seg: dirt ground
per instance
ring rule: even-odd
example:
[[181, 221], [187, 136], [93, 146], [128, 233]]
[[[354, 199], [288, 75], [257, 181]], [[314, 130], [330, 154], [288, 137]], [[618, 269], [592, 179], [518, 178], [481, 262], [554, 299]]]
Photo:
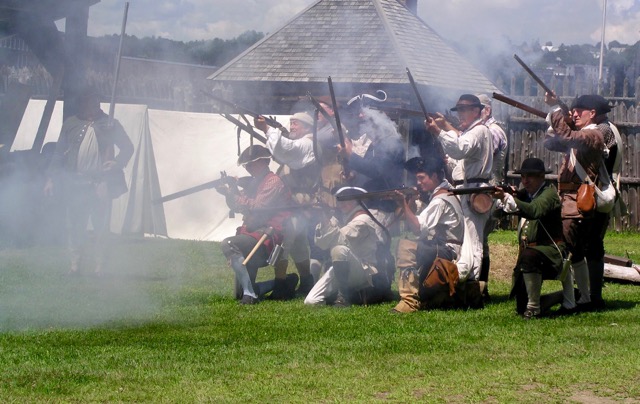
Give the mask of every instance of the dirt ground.
[[491, 258], [490, 275], [492, 279], [496, 279], [508, 281], [511, 279], [511, 275], [516, 262], [517, 254], [517, 246], [513, 245], [497, 244], [490, 244], [490, 256]]

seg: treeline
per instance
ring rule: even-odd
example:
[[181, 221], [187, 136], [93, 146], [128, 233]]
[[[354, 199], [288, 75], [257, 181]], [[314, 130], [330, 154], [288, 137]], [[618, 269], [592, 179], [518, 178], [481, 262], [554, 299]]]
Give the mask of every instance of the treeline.
[[[251, 30], [247, 31], [235, 38], [227, 40], [217, 38], [210, 40], [188, 41], [190, 42], [177, 41], [155, 36], [139, 38], [131, 35], [126, 35], [123, 44], [123, 56], [135, 57], [183, 63], [216, 66], [221, 66], [263, 38], [265, 34]], [[112, 60], [117, 51], [120, 39], [118, 34], [108, 36], [89, 38], [89, 47], [95, 58], [102, 59], [107, 63]]]

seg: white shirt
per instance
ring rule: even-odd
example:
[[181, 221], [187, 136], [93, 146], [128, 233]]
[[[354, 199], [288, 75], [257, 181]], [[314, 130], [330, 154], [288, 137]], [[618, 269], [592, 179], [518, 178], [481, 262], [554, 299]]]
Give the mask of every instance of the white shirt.
[[288, 166], [292, 169], [300, 169], [316, 161], [313, 151], [313, 143], [312, 134], [308, 134], [301, 138], [294, 140], [284, 137], [279, 129], [271, 127], [266, 132], [267, 141], [266, 146], [271, 153], [275, 161]]
[[493, 164], [493, 145], [492, 134], [488, 127], [482, 124], [480, 120], [477, 120], [465, 131], [459, 135], [454, 131], [448, 131], [441, 130], [439, 134], [439, 139], [443, 147], [444, 151], [451, 159], [455, 160], [452, 174], [453, 180], [457, 181], [472, 178], [484, 178], [488, 181], [491, 177], [491, 172]]
[[[461, 206], [457, 200], [448, 200], [444, 198], [457, 198], [452, 195], [450, 196], [441, 196], [433, 197], [425, 209], [417, 216], [420, 227], [421, 238], [429, 240], [438, 239], [446, 244], [459, 256], [464, 234], [464, 226]], [[451, 188], [447, 181], [443, 181], [434, 191], [434, 195], [438, 190]], [[457, 240], [459, 244], [446, 242], [452, 240]]]

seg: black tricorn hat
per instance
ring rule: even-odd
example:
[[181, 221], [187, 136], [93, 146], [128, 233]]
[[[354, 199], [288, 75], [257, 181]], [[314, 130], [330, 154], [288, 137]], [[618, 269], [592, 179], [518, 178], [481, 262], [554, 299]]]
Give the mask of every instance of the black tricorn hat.
[[553, 171], [546, 169], [544, 163], [541, 159], [537, 158], [528, 158], [523, 161], [520, 169], [514, 171], [514, 174], [548, 174]]

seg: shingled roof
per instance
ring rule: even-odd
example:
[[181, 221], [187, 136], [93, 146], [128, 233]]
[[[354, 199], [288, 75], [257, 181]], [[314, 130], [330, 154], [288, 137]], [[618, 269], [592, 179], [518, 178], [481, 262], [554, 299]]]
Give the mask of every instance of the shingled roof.
[[466, 92], [489, 92], [498, 91], [494, 84], [454, 50], [433, 30], [397, 0], [319, 0], [308, 7], [279, 29], [272, 33], [211, 75], [209, 79], [230, 84], [241, 82], [267, 83], [276, 82], [284, 84], [301, 83], [321, 83], [326, 85], [327, 77], [331, 76], [334, 83], [408, 85], [406, 70], [408, 66], [417, 83], [428, 88], [455, 90]]

